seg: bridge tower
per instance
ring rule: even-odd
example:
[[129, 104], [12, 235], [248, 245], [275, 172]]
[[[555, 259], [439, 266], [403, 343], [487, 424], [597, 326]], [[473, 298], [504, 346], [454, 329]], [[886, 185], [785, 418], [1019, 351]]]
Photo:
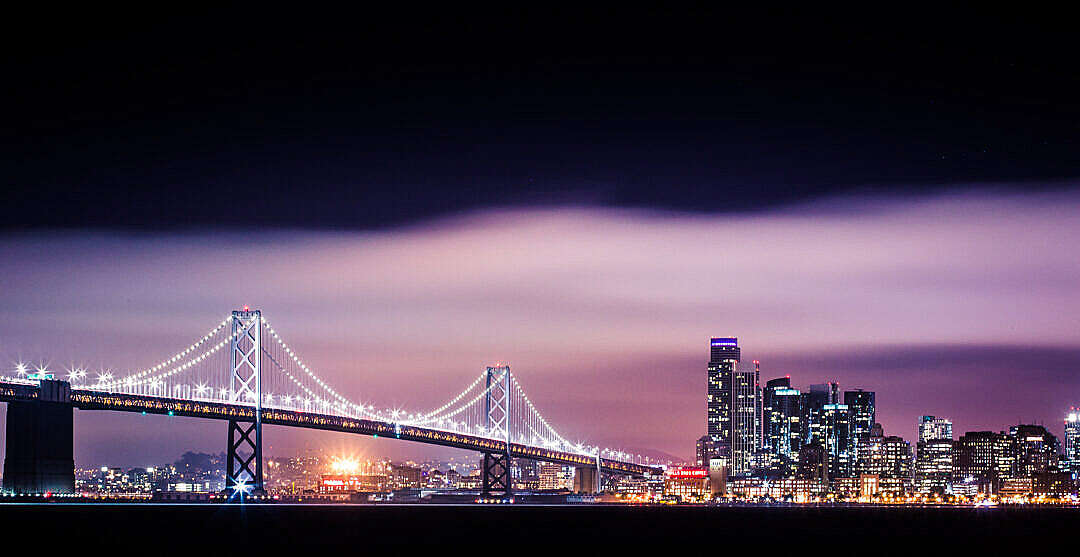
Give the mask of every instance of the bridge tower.
[[251, 310], [246, 306], [241, 310], [233, 311], [231, 319], [231, 350], [229, 378], [229, 402], [254, 405], [254, 421], [229, 420], [228, 428], [225, 489], [231, 494], [241, 491], [248, 493], [260, 493], [264, 490], [262, 460], [261, 412], [262, 398], [261, 366], [262, 356], [262, 319], [260, 310]]
[[6, 451], [3, 475], [3, 491], [22, 494], [74, 493], [73, 424], [73, 411], [70, 382], [41, 378], [38, 388], [38, 397], [34, 400], [9, 402], [6, 421]]
[[512, 495], [510, 445], [511, 441], [510, 430], [510, 367], [504, 364], [486, 367], [486, 385], [485, 412], [488, 430], [492, 436], [502, 437], [505, 442], [504, 450], [499, 452], [485, 452], [483, 456], [482, 475], [482, 496], [508, 496]]

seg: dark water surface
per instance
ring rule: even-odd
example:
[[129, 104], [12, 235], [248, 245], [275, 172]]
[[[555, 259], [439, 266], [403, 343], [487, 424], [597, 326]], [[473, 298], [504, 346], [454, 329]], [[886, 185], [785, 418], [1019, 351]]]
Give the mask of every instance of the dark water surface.
[[700, 547], [712, 555], [936, 555], [1001, 554], [1007, 548], [1020, 546], [1025, 554], [1074, 552], [1080, 529], [1080, 509], [1048, 508], [877, 508], [855, 507], [789, 508], [748, 507], [730, 508], [680, 507], [378, 505], [240, 505], [66, 504], [24, 505], [0, 504], [0, 527], [9, 541], [20, 538], [44, 542], [46, 547], [107, 548], [164, 553], [216, 554], [240, 543], [248, 551], [339, 549], [357, 554], [367, 548], [392, 546], [396, 553], [444, 554], [448, 551], [506, 551], [516, 553], [538, 549], [562, 548], [558, 555], [576, 555], [583, 548], [637, 549], [633, 554], [680, 555], [679, 549]]

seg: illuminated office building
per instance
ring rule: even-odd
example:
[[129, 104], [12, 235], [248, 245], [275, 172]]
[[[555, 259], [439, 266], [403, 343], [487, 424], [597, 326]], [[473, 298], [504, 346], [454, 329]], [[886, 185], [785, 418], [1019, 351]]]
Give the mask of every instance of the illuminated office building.
[[1016, 476], [1029, 478], [1039, 474], [1050, 472], [1058, 472], [1059, 446], [1057, 439], [1044, 427], [1040, 425], [1022, 425], [1010, 427], [1009, 435], [1014, 438], [1016, 454], [1015, 471]]
[[763, 390], [762, 400], [763, 410], [763, 450], [768, 460], [767, 465], [771, 473], [779, 477], [787, 477], [794, 473], [798, 459], [798, 454], [803, 442], [804, 430], [802, 419], [802, 397], [799, 390], [791, 388], [790, 378], [770, 379]]
[[822, 409], [821, 415], [822, 427], [821, 432], [830, 478], [849, 477], [854, 476], [854, 455], [853, 422], [850, 408], [844, 404], [826, 404]]
[[758, 380], [760, 373], [757, 362], [753, 362], [753, 367], [743, 368], [739, 366], [732, 375], [731, 427], [730, 448], [730, 477], [746, 477], [752, 472], [755, 456], [759, 453], [761, 445], [760, 424], [760, 397]]
[[859, 389], [844, 392], [844, 404], [850, 409], [852, 426], [852, 450], [855, 460], [855, 467], [857, 472], [867, 472], [869, 465], [869, 439], [872, 429], [876, 423], [876, 399], [875, 392]]
[[996, 491], [1005, 479], [1013, 477], [1015, 470], [1016, 455], [1015, 440], [1011, 435], [989, 431], [968, 432], [953, 443], [953, 478], [958, 481], [970, 479], [977, 482], [984, 491]]
[[709, 461], [713, 458], [717, 456], [722, 452], [719, 447], [719, 444], [708, 435], [705, 435], [697, 440], [695, 448], [696, 460], [696, 465], [704, 467], [709, 465]]
[[737, 339], [732, 337], [710, 339], [710, 358], [707, 368], [707, 426], [706, 433], [717, 443], [730, 443], [732, 414], [731, 404], [733, 375], [740, 360], [740, 350]]
[[923, 416], [919, 419], [915, 477], [916, 491], [925, 494], [943, 494], [951, 490], [953, 477], [953, 435], [952, 424], [950, 420], [933, 416]]
[[922, 441], [946, 439], [953, 440], [953, 428], [950, 420], [933, 416], [922, 416], [919, 421], [918, 428], [918, 440]]
[[807, 392], [802, 393], [801, 409], [803, 414], [802, 419], [804, 426], [804, 439], [803, 444], [816, 444], [824, 447], [824, 409], [826, 405], [839, 403], [838, 388], [838, 383], [827, 383], [825, 384], [812, 384]]
[[1080, 477], [1080, 413], [1076, 408], [1072, 408], [1066, 416], [1065, 423], [1065, 462], [1074, 477]]

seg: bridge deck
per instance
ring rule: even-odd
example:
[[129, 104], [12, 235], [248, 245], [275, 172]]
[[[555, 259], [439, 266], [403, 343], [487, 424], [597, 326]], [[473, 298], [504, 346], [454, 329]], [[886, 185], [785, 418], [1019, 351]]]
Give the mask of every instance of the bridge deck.
[[[409, 425], [282, 409], [263, 408], [261, 421], [265, 424], [334, 431], [391, 438], [476, 451], [499, 453], [505, 451], [506, 442], [488, 438]], [[219, 420], [254, 421], [255, 409], [251, 406], [219, 402], [166, 398], [141, 395], [119, 394], [81, 389], [71, 389], [71, 405], [82, 410], [104, 410], [193, 417]], [[596, 466], [596, 457], [517, 443], [510, 443], [510, 456], [575, 466]], [[39, 396], [37, 387], [33, 385], [0, 382], [0, 401], [36, 400]], [[657, 468], [628, 462], [601, 458], [601, 469], [606, 472], [639, 475], [659, 472]]]

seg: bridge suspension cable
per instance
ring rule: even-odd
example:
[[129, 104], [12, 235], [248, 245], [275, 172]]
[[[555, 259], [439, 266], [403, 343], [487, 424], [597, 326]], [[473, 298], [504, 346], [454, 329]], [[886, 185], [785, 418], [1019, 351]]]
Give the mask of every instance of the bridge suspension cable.
[[230, 317], [225, 319], [188, 347], [152, 366], [115, 377], [108, 372], [80, 387], [106, 392], [224, 402], [387, 422], [400, 426], [416, 426], [590, 455], [605, 455], [623, 459], [632, 457], [625, 452], [572, 443], [549, 423], [530, 398], [516, 376], [507, 365], [492, 366], [474, 378], [464, 389], [436, 408], [414, 413], [399, 410], [379, 409], [344, 396], [306, 364], [270, 323], [260, 315], [261, 323], [274, 342], [261, 342], [259, 356], [263, 361], [259, 394], [247, 389], [242, 397], [236, 397], [229, 380], [231, 351], [222, 349], [238, 342], [239, 331], [229, 332]]

